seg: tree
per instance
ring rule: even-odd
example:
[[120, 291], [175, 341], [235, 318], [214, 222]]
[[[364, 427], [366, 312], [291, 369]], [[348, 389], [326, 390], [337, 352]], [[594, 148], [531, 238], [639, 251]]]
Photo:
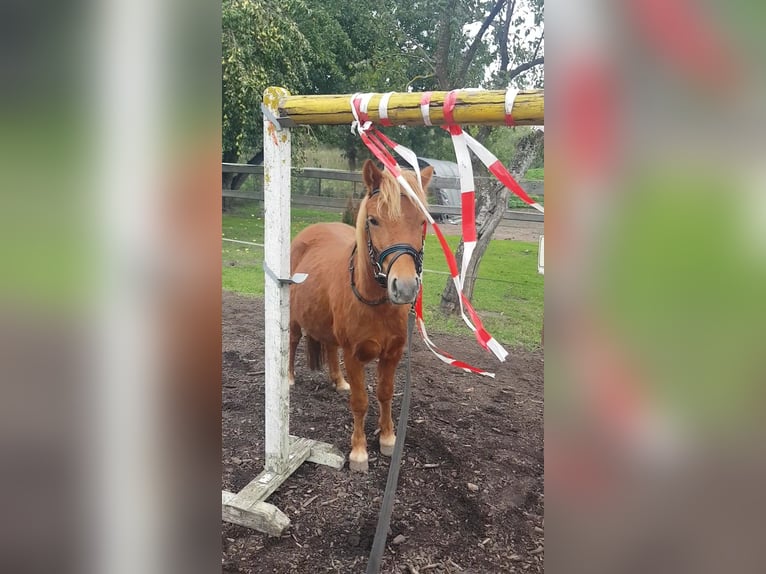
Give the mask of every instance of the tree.
[[[497, 66], [487, 86], [500, 89], [509, 85], [543, 87], [543, 52], [544, 32], [542, 25], [543, 0], [493, 0], [475, 35], [465, 51], [465, 58], [455, 72], [457, 81], [465, 80], [472, 64], [470, 59], [480, 54], [480, 44], [487, 33], [493, 28], [496, 49]], [[508, 192], [502, 185], [493, 187], [480, 187], [476, 190], [476, 211], [477, 243], [467, 268], [463, 291], [468, 299], [472, 298], [476, 275], [483, 255], [507, 205]], [[522, 177], [528, 168], [535, 164], [542, 155], [542, 133], [533, 131], [520, 139], [512, 165], [511, 172], [517, 179]], [[443, 312], [449, 314], [459, 311], [458, 295], [450, 278], [443, 289], [440, 307]], [[485, 141], [492, 133], [492, 128], [482, 127], [475, 136], [480, 141]], [[456, 252], [456, 258], [461, 265], [463, 251], [462, 239]], [[436, 75], [447, 79], [450, 75], [446, 69]], [[484, 166], [474, 165], [474, 172], [480, 172]], [[531, 17], [535, 25], [530, 27], [526, 22]], [[447, 35], [446, 28], [441, 28], [440, 36]], [[439, 43], [440, 47], [450, 42], [442, 39]], [[437, 62], [441, 63], [443, 58], [437, 58]]]
[[[223, 162], [262, 162], [262, 128], [260, 110], [263, 90], [270, 85], [280, 85], [295, 93], [310, 94], [402, 89], [407, 83], [408, 64], [400, 47], [406, 43], [393, 12], [379, 9], [377, 4], [361, 2], [348, 3], [337, 0], [290, 0], [286, 2], [243, 0], [223, 0]], [[295, 131], [298, 146], [310, 138], [344, 149], [352, 170], [363, 146], [345, 130], [329, 127], [316, 127], [310, 132]], [[247, 174], [223, 174], [223, 186], [237, 190], [247, 178]]]
[[[223, 113], [223, 161], [257, 163], [262, 160], [262, 128], [260, 110], [263, 90], [270, 85], [280, 85], [295, 93], [348, 93], [358, 91], [394, 91], [441, 89], [487, 85], [487, 78], [498, 84], [503, 62], [518, 63], [524, 55], [533, 51], [530, 39], [515, 32], [512, 40], [498, 43], [496, 38], [510, 37], [507, 32], [521, 27], [517, 3], [531, 8], [537, 21], [542, 22], [542, 0], [392, 0], [384, 6], [370, 2], [343, 2], [339, 0], [288, 0], [279, 4], [274, 0], [223, 0]], [[343, 148], [351, 169], [366, 153], [358, 138], [350, 135], [347, 128], [323, 126], [307, 132], [296, 130], [295, 138], [300, 149], [302, 140], [312, 139]], [[395, 139], [421, 153], [442, 157], [450, 142], [440, 130], [396, 128], [392, 130]], [[236, 189], [246, 180], [247, 174], [224, 174], [223, 187]], [[536, 60], [525, 69], [512, 69], [505, 80], [535, 73]], [[468, 34], [465, 24], [473, 22], [480, 27], [475, 35]], [[494, 61], [497, 71], [488, 77], [487, 69]]]
[[[463, 291], [469, 299], [473, 291], [481, 260], [481, 256], [485, 252], [491, 238], [505, 211], [509, 195], [509, 191], [501, 184], [497, 183], [483, 191], [476, 190], [476, 216], [477, 240], [474, 252], [481, 254], [472, 256], [466, 270], [463, 286]], [[516, 153], [509, 169], [514, 178], [520, 178], [543, 153], [544, 139], [544, 132], [537, 130], [532, 130], [520, 139], [517, 146]], [[450, 313], [455, 313], [459, 311], [458, 295], [452, 280], [450, 278], [443, 292], [440, 306], [443, 312]], [[459, 266], [463, 253], [463, 244], [461, 240], [456, 253]]]
[[[224, 0], [222, 6], [222, 152], [224, 162], [237, 162], [246, 158], [247, 163], [255, 163], [262, 152], [262, 125], [260, 110], [263, 92], [268, 85], [280, 85], [299, 90], [308, 84], [309, 74], [307, 61], [302, 55], [308, 52], [309, 44], [295, 22], [295, 16], [302, 6], [301, 0], [287, 0], [283, 3], [272, 0]], [[237, 189], [245, 179], [234, 174], [223, 174], [223, 187]], [[294, 57], [284, 58], [285, 46], [290, 46]]]

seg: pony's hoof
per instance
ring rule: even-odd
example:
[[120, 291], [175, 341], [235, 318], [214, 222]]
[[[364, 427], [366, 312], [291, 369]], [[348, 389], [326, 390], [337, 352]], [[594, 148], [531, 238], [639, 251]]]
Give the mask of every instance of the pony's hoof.
[[390, 433], [392, 434], [385, 436], [381, 434], [379, 438], [380, 446], [380, 451], [381, 455], [388, 457], [392, 457], [396, 441], [396, 437], [394, 433]]
[[388, 457], [391, 457], [393, 454], [395, 444], [389, 445], [385, 445], [381, 443], [380, 446], [380, 451], [381, 455]]
[[351, 471], [364, 473], [368, 472], [368, 455], [366, 449], [358, 448], [356, 451], [352, 450], [349, 456], [349, 467]]
[[340, 381], [342, 382], [335, 384], [335, 388], [337, 392], [348, 392], [350, 389], [350, 385], [344, 380]]
[[349, 469], [353, 472], [368, 473], [369, 467], [368, 460], [357, 462], [358, 461], [349, 460]]

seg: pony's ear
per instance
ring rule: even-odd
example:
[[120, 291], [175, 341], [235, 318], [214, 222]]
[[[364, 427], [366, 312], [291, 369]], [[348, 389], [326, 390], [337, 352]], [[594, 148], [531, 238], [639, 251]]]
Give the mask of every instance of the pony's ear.
[[433, 175], [433, 166], [428, 166], [421, 171], [421, 177], [423, 192], [428, 188], [430, 182]]
[[371, 191], [379, 188], [382, 180], [382, 173], [372, 161], [368, 159], [365, 162], [363, 166], [363, 180], [369, 191]]

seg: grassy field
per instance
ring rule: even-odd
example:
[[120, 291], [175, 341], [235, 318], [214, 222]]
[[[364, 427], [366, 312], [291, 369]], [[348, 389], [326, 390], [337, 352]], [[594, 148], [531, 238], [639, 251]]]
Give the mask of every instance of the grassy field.
[[[543, 312], [543, 277], [537, 273], [537, 243], [492, 241], [483, 259], [475, 289], [473, 301], [489, 332], [506, 345], [534, 348], [539, 346]], [[447, 281], [447, 266], [435, 236], [429, 234], [426, 242], [424, 268], [424, 296], [426, 324], [430, 332], [464, 333], [469, 341], [472, 336], [460, 318], [442, 316], [438, 309], [441, 293]], [[262, 295], [264, 287], [262, 266], [263, 248], [224, 242], [222, 248], [222, 280], [224, 289], [246, 294]], [[223, 238], [262, 243], [264, 222], [259, 209], [223, 215]], [[340, 213], [295, 209], [292, 213], [292, 230], [293, 236], [306, 226], [319, 221], [340, 221]], [[453, 236], [447, 238], [454, 250], [460, 238]]]
[[331, 169], [348, 170], [348, 161], [344, 156], [342, 150], [337, 148], [317, 147], [310, 147], [305, 150], [305, 156], [301, 162], [301, 167], [314, 167]]
[[[508, 209], [524, 209], [529, 207], [524, 201], [515, 195], [510, 194], [508, 200]], [[544, 206], [544, 197], [536, 195], [530, 195], [530, 198], [538, 203], [542, 206]]]

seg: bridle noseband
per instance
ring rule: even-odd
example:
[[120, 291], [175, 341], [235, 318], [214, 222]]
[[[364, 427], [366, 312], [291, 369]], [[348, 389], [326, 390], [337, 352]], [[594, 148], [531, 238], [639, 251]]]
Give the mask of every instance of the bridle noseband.
[[[372, 269], [373, 278], [383, 288], [387, 288], [388, 276], [393, 265], [400, 257], [406, 254], [413, 258], [417, 275], [421, 276], [423, 260], [425, 237], [425, 226], [423, 232], [423, 239], [420, 250], [415, 249], [412, 245], [404, 243], [398, 243], [387, 247], [379, 253], [373, 244], [369, 226], [369, 222], [365, 222], [365, 229], [367, 240], [368, 254]], [[377, 300], [371, 301], [363, 297], [356, 288], [354, 276], [354, 258], [357, 249], [356, 242], [351, 254], [349, 265], [351, 288], [358, 300], [368, 305], [379, 305], [389, 300], [387, 296]], [[387, 265], [383, 272], [383, 262], [389, 255], [393, 255]], [[370, 197], [374, 196], [381, 189], [375, 189], [370, 192]]]

